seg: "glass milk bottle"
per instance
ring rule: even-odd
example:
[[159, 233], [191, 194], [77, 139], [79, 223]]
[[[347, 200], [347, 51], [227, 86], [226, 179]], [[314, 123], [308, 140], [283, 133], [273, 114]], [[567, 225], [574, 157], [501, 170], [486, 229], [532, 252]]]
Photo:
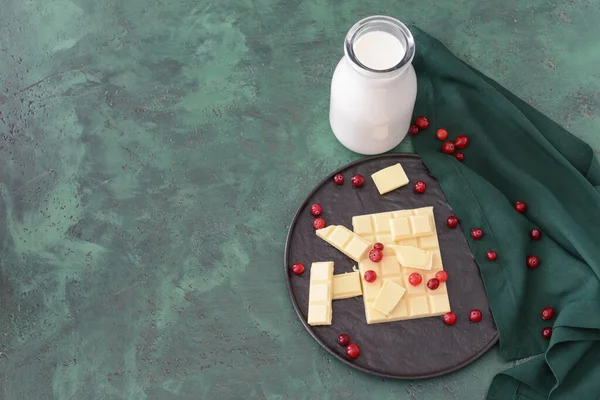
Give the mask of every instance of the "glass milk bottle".
[[336, 67], [331, 84], [330, 113], [330, 125], [337, 139], [347, 148], [357, 153], [369, 155], [387, 152], [397, 146], [406, 135], [410, 125], [417, 89], [416, 75], [411, 63], [415, 52], [415, 46], [413, 36], [405, 25], [396, 19], [384, 16], [373, 16], [364, 19], [355, 24], [346, 35], [344, 49], [345, 54]]

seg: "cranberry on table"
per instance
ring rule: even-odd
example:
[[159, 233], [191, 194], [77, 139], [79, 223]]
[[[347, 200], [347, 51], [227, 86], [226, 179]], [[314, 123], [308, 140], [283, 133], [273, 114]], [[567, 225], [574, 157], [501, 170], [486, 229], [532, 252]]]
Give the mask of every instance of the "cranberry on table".
[[416, 272], [409, 274], [409, 283], [413, 286], [417, 286], [421, 284], [422, 280], [422, 275]]
[[526, 208], [526, 204], [524, 202], [518, 201], [517, 201], [514, 206], [515, 210], [521, 213], [525, 212]]
[[382, 260], [383, 256], [383, 252], [380, 250], [373, 248], [369, 253], [369, 259], [374, 262], [379, 262]]
[[464, 153], [460, 152], [458, 152], [455, 154], [455, 158], [460, 162], [464, 161]]
[[338, 344], [342, 346], [346, 346], [349, 344], [350, 340], [350, 339], [349, 335], [345, 334], [340, 334], [337, 339]]
[[537, 256], [528, 256], [527, 259], [527, 266], [530, 268], [537, 268], [539, 265], [539, 260]]
[[427, 118], [423, 116], [416, 117], [415, 124], [419, 130], [423, 130], [428, 128], [429, 124], [429, 122]]
[[454, 141], [454, 144], [456, 148], [463, 149], [467, 147], [469, 142], [469, 141], [468, 137], [464, 135], [459, 135], [461, 136], [457, 136]]
[[471, 235], [473, 239], [478, 240], [482, 238], [483, 234], [483, 230], [480, 228], [475, 228], [471, 230]]
[[443, 141], [447, 139], [448, 135], [447, 129], [441, 128], [436, 131], [436, 136], [438, 140]]
[[351, 343], [346, 347], [346, 353], [348, 357], [354, 359], [360, 356], [360, 348], [357, 344]]
[[456, 323], [457, 317], [455, 313], [453, 312], [447, 312], [443, 317], [444, 323], [448, 325], [453, 325]]
[[476, 309], [474, 309], [470, 311], [469, 319], [473, 322], [480, 322], [482, 318], [482, 314], [480, 310]]
[[426, 191], [427, 187], [426, 183], [422, 181], [417, 181], [414, 185], [414, 191], [418, 193], [423, 193]]
[[444, 142], [442, 146], [442, 152], [446, 154], [453, 154], [455, 150], [455, 147], [453, 143], [451, 142]]
[[318, 217], [320, 218], [316, 218], [313, 223], [313, 227], [318, 230], [319, 229], [323, 229], [326, 225], [326, 221], [322, 218]]
[[530, 236], [532, 240], [539, 240], [541, 237], [541, 231], [538, 229], [532, 229], [530, 232]]
[[552, 328], [550, 327], [544, 327], [542, 331], [542, 336], [546, 339], [550, 339], [552, 335]]
[[353, 186], [359, 188], [363, 186], [365, 180], [363, 176], [359, 174], [355, 174], [351, 179]]
[[364, 273], [364, 279], [365, 281], [370, 283], [374, 282], [377, 278], [377, 276], [376, 272], [372, 270], [369, 270]]
[[342, 185], [344, 182], [344, 176], [341, 174], [336, 174], [334, 177], [334, 183], [337, 185]]
[[455, 228], [458, 224], [458, 218], [454, 216], [449, 216], [446, 222], [448, 227], [452, 229]]
[[382, 250], [384, 249], [384, 245], [381, 243], [378, 242], [373, 245], [373, 248], [378, 250]]
[[448, 279], [448, 275], [446, 271], [442, 270], [436, 272], [435, 277], [439, 282], [443, 283], [447, 281]]
[[409, 132], [409, 134], [413, 135], [413, 136], [418, 134], [419, 130], [419, 128], [415, 125], [411, 125], [408, 132]]
[[317, 216], [321, 215], [322, 211], [322, 207], [320, 204], [316, 203], [311, 206], [311, 214], [315, 216]]
[[553, 318], [554, 313], [554, 309], [551, 307], [545, 307], [542, 311], [541, 315], [543, 320], [549, 320]]
[[304, 271], [305, 267], [304, 264], [300, 263], [296, 263], [292, 265], [292, 272], [296, 275], [301, 275]]
[[497, 253], [495, 251], [491, 250], [489, 250], [488, 252], [487, 250], [486, 256], [488, 260], [492, 261], [496, 260], [497, 256]]
[[431, 290], [436, 290], [439, 286], [440, 282], [438, 279], [434, 278], [430, 279], [429, 279], [427, 283], [427, 287]]

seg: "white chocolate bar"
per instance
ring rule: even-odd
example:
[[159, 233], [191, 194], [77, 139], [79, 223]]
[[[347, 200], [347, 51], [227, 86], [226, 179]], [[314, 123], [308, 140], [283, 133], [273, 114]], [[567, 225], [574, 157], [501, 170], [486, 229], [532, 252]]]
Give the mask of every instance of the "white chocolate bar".
[[390, 246], [395, 252], [397, 258], [401, 266], [407, 268], [414, 268], [424, 270], [431, 270], [433, 263], [433, 253], [429, 251], [420, 249], [412, 246]]
[[311, 265], [310, 275], [309, 294], [308, 316], [307, 321], [310, 326], [320, 325], [330, 325], [332, 318], [332, 308], [333, 276], [334, 262], [316, 262]]
[[359, 262], [371, 248], [371, 243], [351, 231], [342, 225], [331, 225], [316, 231], [317, 236], [318, 236], [355, 261]]
[[362, 295], [362, 289], [360, 279], [359, 272], [355, 272], [333, 275], [333, 300], [345, 299]]
[[379, 171], [371, 175], [372, 178], [380, 194], [382, 195], [398, 188], [404, 186], [410, 182], [405, 172], [400, 163], [397, 164], [390, 166]]
[[383, 284], [382, 288], [379, 291], [372, 305], [374, 309], [388, 316], [396, 306], [406, 291], [404, 287], [395, 282], [390, 280], [386, 280]]

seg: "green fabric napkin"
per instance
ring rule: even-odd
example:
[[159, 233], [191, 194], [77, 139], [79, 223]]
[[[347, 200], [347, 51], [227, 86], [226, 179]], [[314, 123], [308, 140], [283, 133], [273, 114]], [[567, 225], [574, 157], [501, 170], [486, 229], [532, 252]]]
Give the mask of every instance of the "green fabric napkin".
[[[533, 357], [494, 377], [487, 399], [600, 399], [600, 166], [589, 146], [491, 80], [453, 56], [442, 44], [416, 28], [411, 28], [416, 40], [417, 53], [413, 63], [418, 75], [418, 95], [414, 115], [426, 115], [431, 125], [412, 139], [415, 149], [442, 187], [459, 220], [480, 269], [499, 334], [501, 355], [509, 360]], [[441, 152], [441, 142], [436, 139], [435, 130], [446, 127], [450, 140], [464, 133], [470, 140], [463, 163]], [[527, 255], [538, 255], [541, 264], [536, 270], [526, 267]], [[554, 319], [545, 322], [541, 317], [541, 310], [548, 305], [555, 309]], [[473, 240], [469, 232], [476, 227], [484, 229], [482, 240]], [[541, 241], [530, 240], [530, 230], [536, 227], [542, 230]], [[524, 201], [528, 208], [522, 215], [513, 208], [516, 201]], [[554, 329], [550, 340], [543, 338], [540, 331], [548, 325]], [[492, 248], [498, 253], [497, 261], [487, 261], [486, 252]]]

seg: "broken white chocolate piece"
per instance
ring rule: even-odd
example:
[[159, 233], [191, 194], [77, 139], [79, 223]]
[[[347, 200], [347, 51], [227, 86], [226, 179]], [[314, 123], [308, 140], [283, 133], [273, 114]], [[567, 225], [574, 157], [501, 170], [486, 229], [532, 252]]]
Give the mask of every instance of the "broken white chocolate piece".
[[309, 289], [308, 324], [312, 326], [319, 325], [330, 325], [332, 318], [332, 308], [333, 276], [334, 262], [316, 262], [311, 264]]
[[400, 163], [397, 164], [390, 166], [379, 171], [371, 175], [372, 178], [380, 194], [382, 195], [398, 188], [404, 186], [410, 182], [405, 172]]
[[316, 231], [317, 236], [318, 236], [355, 261], [359, 263], [371, 247], [371, 243], [359, 236], [342, 225], [331, 225]]
[[349, 273], [339, 274], [333, 276], [333, 300], [345, 299], [362, 295], [362, 289], [360, 281], [360, 277], [359, 272], [353, 272]]
[[376, 310], [388, 316], [396, 306], [406, 291], [404, 287], [399, 284], [395, 282], [390, 280], [386, 280], [381, 288], [378, 293], [373, 303], [372, 307]]
[[394, 251], [401, 266], [405, 268], [414, 268], [424, 270], [431, 270], [433, 262], [433, 253], [429, 251], [420, 249], [412, 246], [390, 246]]

